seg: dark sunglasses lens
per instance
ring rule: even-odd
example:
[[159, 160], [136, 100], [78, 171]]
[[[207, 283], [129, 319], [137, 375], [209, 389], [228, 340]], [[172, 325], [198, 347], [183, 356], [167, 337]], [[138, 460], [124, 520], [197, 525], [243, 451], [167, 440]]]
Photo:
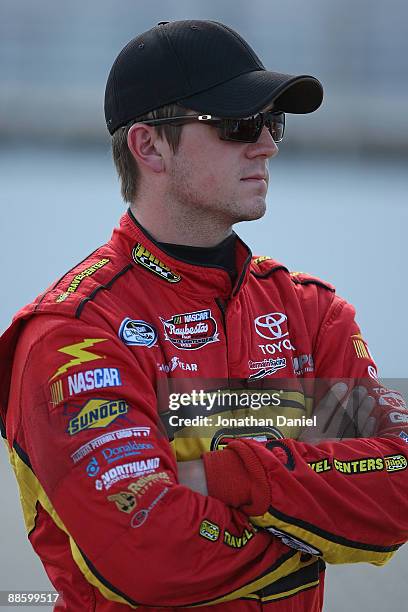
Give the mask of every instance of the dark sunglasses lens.
[[263, 125], [262, 119], [258, 114], [256, 116], [244, 119], [227, 119], [223, 120], [223, 124], [221, 126], [221, 139], [243, 142], [256, 142], [261, 132]]
[[283, 138], [285, 127], [285, 113], [268, 113], [266, 120], [266, 124], [272, 136], [273, 140], [277, 143], [281, 142]]

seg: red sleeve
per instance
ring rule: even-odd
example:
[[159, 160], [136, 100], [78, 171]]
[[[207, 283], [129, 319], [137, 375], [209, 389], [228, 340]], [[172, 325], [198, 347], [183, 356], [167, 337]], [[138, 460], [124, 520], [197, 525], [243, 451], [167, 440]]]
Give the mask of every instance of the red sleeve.
[[244, 513], [210, 497], [205, 497], [177, 483], [177, 468], [174, 454], [159, 426], [153, 377], [140, 366], [137, 351], [150, 350], [146, 347], [135, 347], [133, 354], [115, 335], [81, 323], [68, 321], [47, 331], [32, 346], [23, 371], [21, 401], [24, 410], [20, 427], [20, 441], [14, 461], [18, 480], [30, 483], [30, 494], [22, 503], [29, 504], [35, 495], [54, 522], [69, 536], [73, 558], [87, 580], [95, 586], [110, 600], [155, 606], [186, 606], [232, 600], [253, 592], [310, 562], [265, 531], [255, 529]]
[[[364, 383], [376, 401], [373, 413], [377, 423], [375, 437], [324, 441], [314, 444], [287, 439], [268, 442], [264, 445], [251, 440], [238, 440], [231, 442], [225, 450], [205, 454], [204, 458], [209, 494], [245, 511], [255, 525], [263, 527], [289, 545], [324, 557], [326, 561], [333, 563], [365, 561], [380, 565], [386, 562], [400, 545], [408, 540], [408, 473], [407, 469], [408, 413], [398, 392], [385, 389], [376, 379], [376, 367], [354, 318], [354, 309], [341, 299], [335, 298], [320, 329], [315, 348], [316, 378], [326, 379], [347, 378], [351, 386]], [[220, 473], [228, 473], [229, 479], [221, 480]]]

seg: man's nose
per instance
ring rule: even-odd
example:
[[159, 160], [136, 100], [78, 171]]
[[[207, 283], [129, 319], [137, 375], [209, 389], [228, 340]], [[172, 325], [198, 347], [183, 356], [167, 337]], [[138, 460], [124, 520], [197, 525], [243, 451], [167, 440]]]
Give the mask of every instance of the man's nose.
[[249, 143], [246, 154], [248, 158], [255, 158], [253, 157], [263, 156], [267, 158], [271, 158], [277, 155], [279, 150], [277, 145], [273, 139], [271, 134], [267, 127], [264, 126], [260, 136], [256, 143]]

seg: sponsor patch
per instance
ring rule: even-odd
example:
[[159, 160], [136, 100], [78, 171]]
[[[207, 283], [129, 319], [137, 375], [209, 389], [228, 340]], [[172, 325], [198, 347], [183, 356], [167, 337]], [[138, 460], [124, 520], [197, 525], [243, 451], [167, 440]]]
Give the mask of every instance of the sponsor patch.
[[210, 343], [219, 341], [219, 335], [217, 329], [217, 321], [213, 318], [210, 308], [203, 310], [173, 315], [172, 317], [166, 320], [160, 317], [164, 329], [165, 339], [178, 349], [187, 350], [197, 350]]
[[242, 534], [239, 536], [231, 534], [228, 530], [224, 530], [224, 541], [223, 539], [224, 544], [232, 548], [239, 549], [245, 547], [248, 542], [252, 539], [255, 534], [254, 532], [249, 530], [250, 529], [245, 528]]
[[128, 489], [138, 497], [143, 496], [150, 487], [155, 483], [160, 482], [164, 482], [167, 484], [171, 484], [171, 480], [169, 476], [166, 472], [159, 472], [142, 477], [128, 485]]
[[361, 334], [356, 334], [351, 336], [355, 352], [358, 358], [367, 359], [372, 359], [367, 344], [363, 338]]
[[68, 394], [71, 396], [76, 395], [85, 391], [96, 389], [121, 386], [122, 384], [120, 374], [118, 368], [98, 368], [81, 372], [68, 376]]
[[408, 434], [403, 431], [401, 431], [399, 435], [399, 437], [403, 439], [407, 444], [408, 442]]
[[272, 258], [269, 256], [257, 256], [253, 261], [254, 264], [259, 264], [263, 262], [264, 261], [269, 260]]
[[389, 418], [392, 423], [397, 424], [408, 424], [408, 413], [403, 413], [394, 411], [389, 414]]
[[107, 427], [109, 425], [119, 417], [127, 414], [129, 407], [127, 403], [123, 400], [117, 400], [93, 399], [88, 401], [80, 410], [77, 415], [70, 419], [68, 423], [67, 431], [70, 435], [74, 435], [84, 430]]
[[147, 509], [143, 509], [137, 512], [133, 516], [131, 520], [131, 528], [137, 528], [142, 526], [148, 517], [149, 514], [164, 496], [171, 490], [167, 487], [162, 490], [158, 496], [153, 500]]
[[304, 354], [292, 358], [294, 372], [297, 376], [301, 376], [307, 373], [312, 373], [314, 370], [314, 362], [312, 354]]
[[92, 361], [105, 358], [104, 356], [98, 355], [90, 351], [86, 350], [98, 343], [106, 341], [108, 339], [85, 339], [81, 342], [59, 348], [58, 352], [68, 355], [74, 358], [60, 366], [54, 374], [50, 377], [50, 381], [62, 374], [66, 373], [68, 369]]
[[289, 335], [287, 327], [287, 317], [285, 314], [278, 312], [274, 312], [263, 315], [261, 315], [254, 319], [255, 329], [258, 335], [266, 339], [273, 340], [277, 340]]
[[298, 550], [305, 553], [311, 554], [317, 556], [321, 556], [322, 552], [306, 543], [284, 532], [268, 526], [267, 531], [270, 533], [281, 539], [281, 540], [285, 545]]
[[121, 323], [118, 334], [119, 338], [128, 346], [145, 346], [150, 348], [156, 343], [158, 336], [157, 330], [150, 324], [142, 320], [133, 320], [129, 318], [125, 318]]
[[60, 380], [55, 382], [50, 385], [51, 403], [53, 406], [57, 406], [59, 404], [64, 401], [64, 396], [63, 385], [62, 380]]
[[94, 456], [89, 462], [86, 468], [87, 475], [90, 477], [94, 477], [99, 473], [100, 469], [100, 467], [96, 458]]
[[73, 397], [86, 391], [103, 388], [122, 386], [120, 374], [118, 368], [97, 368], [78, 373], [68, 376], [66, 380], [62, 379], [55, 382], [50, 385], [51, 403], [55, 406], [65, 400], [66, 394], [64, 387], [68, 387], [68, 396]]
[[69, 296], [71, 294], [76, 292], [79, 286], [84, 279], [92, 275], [111, 261], [107, 258], [104, 258], [99, 261], [75, 275], [67, 289], [57, 297], [55, 301], [58, 303], [65, 301]]
[[248, 363], [249, 368], [253, 370], [256, 369], [259, 370], [249, 376], [249, 380], [262, 378], [267, 376], [272, 375], [278, 371], [285, 368], [287, 364], [286, 358], [281, 357], [274, 359], [270, 358], [266, 358], [260, 361], [255, 361], [249, 360]]
[[166, 484], [171, 484], [171, 480], [166, 472], [160, 472], [141, 477], [134, 482], [130, 483], [127, 488], [127, 491], [122, 491], [118, 494], [113, 494], [108, 496], [108, 500], [115, 503], [118, 509], [123, 512], [130, 513], [137, 505], [137, 498], [141, 498], [152, 486], [154, 484], [158, 482]]
[[135, 461], [110, 468], [109, 470], [101, 474], [100, 479], [96, 480], [95, 487], [98, 491], [103, 489], [108, 490], [116, 483], [122, 480], [142, 476], [154, 472], [160, 466], [160, 459], [156, 457], [138, 461]]
[[403, 470], [407, 469], [408, 463], [406, 457], [401, 454], [396, 455], [390, 455], [384, 457], [385, 467], [386, 471], [391, 472]]
[[122, 429], [100, 435], [100, 436], [83, 445], [71, 455], [71, 459], [76, 463], [95, 450], [106, 444], [125, 439], [134, 437], [138, 438], [143, 437], [148, 437], [150, 434], [150, 427], [129, 427], [131, 428]]
[[122, 512], [129, 513], [135, 508], [136, 504], [135, 496], [127, 491], [122, 491], [122, 492], [108, 496], [108, 500], [114, 502], [118, 510]]
[[160, 260], [139, 242], [134, 248], [132, 252], [132, 256], [134, 261], [156, 275], [171, 283], [176, 283], [181, 280], [181, 276], [170, 269], [164, 262]]
[[367, 369], [368, 375], [373, 379], [378, 382], [378, 375], [377, 371], [375, 367], [371, 365], [369, 365]]
[[340, 460], [334, 457], [332, 462], [328, 459], [307, 464], [317, 473], [330, 471], [332, 469], [346, 475], [362, 474], [372, 472], [379, 472], [383, 471], [392, 472], [406, 469], [408, 464], [406, 457], [401, 454], [396, 455], [390, 455], [383, 457], [367, 457], [348, 460]]
[[142, 451], [149, 450], [154, 448], [151, 443], [141, 443], [134, 441], [130, 441], [127, 443], [116, 447], [112, 447], [104, 448], [101, 452], [103, 457], [108, 464], [113, 463], [121, 459], [131, 456], [140, 455]]
[[208, 520], [203, 520], [200, 526], [199, 533], [201, 536], [213, 542], [218, 540], [220, 533], [220, 529], [218, 525]]
[[192, 371], [196, 372], [198, 369], [198, 365], [195, 363], [189, 363], [182, 361], [178, 356], [174, 356], [165, 364], [157, 364], [159, 371], [163, 372], [168, 373], [172, 372], [177, 369], [180, 369], [184, 371]]
[[406, 405], [405, 401], [401, 395], [401, 394], [395, 391], [387, 391], [381, 394], [379, 398], [379, 405], [387, 405], [398, 409], [402, 409], [402, 410], [406, 409]]

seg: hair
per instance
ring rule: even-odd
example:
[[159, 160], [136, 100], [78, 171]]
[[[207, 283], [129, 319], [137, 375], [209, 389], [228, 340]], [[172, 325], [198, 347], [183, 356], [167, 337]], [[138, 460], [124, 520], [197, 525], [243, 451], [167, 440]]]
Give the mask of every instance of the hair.
[[[137, 195], [140, 179], [140, 170], [137, 163], [129, 149], [127, 139], [129, 130], [134, 123], [150, 119], [168, 118], [184, 114], [186, 114], [186, 109], [177, 104], [172, 104], [155, 109], [144, 115], [134, 119], [124, 126], [117, 129], [112, 136], [112, 155], [121, 185], [121, 192], [123, 200], [129, 203], [133, 203]], [[166, 139], [175, 154], [178, 149], [180, 141], [182, 126], [165, 125], [153, 126], [159, 137]]]

